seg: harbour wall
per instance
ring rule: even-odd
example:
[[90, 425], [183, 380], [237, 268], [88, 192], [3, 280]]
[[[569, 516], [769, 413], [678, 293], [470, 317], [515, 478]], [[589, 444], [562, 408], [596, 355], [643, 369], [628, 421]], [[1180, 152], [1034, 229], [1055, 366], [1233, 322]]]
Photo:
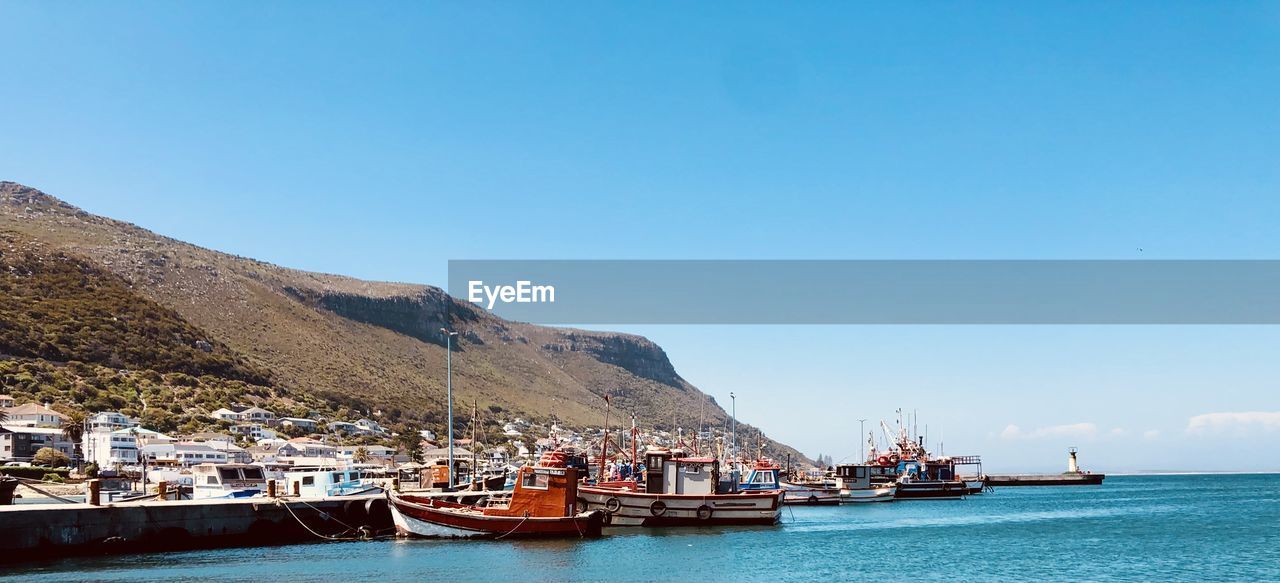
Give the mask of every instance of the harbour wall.
[[230, 546], [265, 546], [329, 540], [349, 540], [392, 534], [394, 530], [386, 500], [382, 495], [332, 498], [256, 498], [227, 500], [149, 501], [94, 506], [87, 504], [28, 504], [0, 507], [0, 564], [90, 554], [107, 554], [214, 548]]
[[1105, 478], [1105, 474], [1082, 473], [1078, 474], [1066, 473], [1064, 474], [1027, 474], [1005, 475], [987, 475], [985, 484], [989, 486], [1044, 486], [1067, 485], [1100, 485]]

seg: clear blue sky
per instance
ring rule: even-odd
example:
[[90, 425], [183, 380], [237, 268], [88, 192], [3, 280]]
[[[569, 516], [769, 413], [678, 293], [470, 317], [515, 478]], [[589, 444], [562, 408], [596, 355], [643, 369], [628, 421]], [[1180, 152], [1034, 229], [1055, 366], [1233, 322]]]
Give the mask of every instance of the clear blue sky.
[[[642, 6], [440, 3], [62, 3], [0, 2], [5, 32], [0, 58], [0, 177], [36, 186], [80, 206], [205, 246], [304, 269], [442, 285], [450, 258], [1279, 258], [1280, 246], [1280, 4], [1258, 2], [762, 4], [646, 3]], [[1086, 465], [1100, 469], [1280, 469], [1279, 331], [1259, 327], [675, 327], [633, 328], [663, 344], [684, 376], [725, 403], [737, 391], [740, 416], [807, 451], [842, 457], [857, 450], [856, 418], [890, 418], [895, 407], [916, 408], [949, 453], [983, 453], [995, 469], [1056, 468], [1067, 445], [1081, 445]], [[1251, 413], [1206, 418], [1189, 431], [1192, 416], [1215, 413]]]

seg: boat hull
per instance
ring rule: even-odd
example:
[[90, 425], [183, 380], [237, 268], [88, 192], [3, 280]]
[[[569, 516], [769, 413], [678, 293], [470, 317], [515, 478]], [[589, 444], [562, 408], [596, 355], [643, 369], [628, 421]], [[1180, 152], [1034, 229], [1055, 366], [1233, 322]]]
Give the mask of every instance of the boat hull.
[[584, 538], [600, 537], [606, 514], [600, 511], [582, 512], [570, 517], [532, 517], [487, 515], [477, 509], [424, 498], [420, 500], [389, 495], [392, 520], [401, 535], [429, 538]]
[[901, 482], [896, 486], [895, 499], [960, 499], [968, 493], [968, 486], [963, 481], [914, 481], [912, 482]]
[[586, 486], [580, 486], [578, 492], [580, 502], [590, 509], [603, 509], [607, 514], [606, 522], [611, 526], [631, 526], [654, 527], [683, 526], [763, 525], [773, 525], [780, 521], [784, 494], [783, 490], [729, 494], [696, 495], [656, 494]]
[[895, 500], [896, 489], [896, 485], [888, 485], [880, 487], [859, 489], [840, 489], [840, 499], [842, 503], [852, 504], [888, 502]]
[[839, 489], [806, 486], [798, 484], [783, 484], [785, 493], [784, 504], [791, 505], [836, 505], [842, 503]]
[[986, 483], [985, 479], [978, 478], [976, 479], [965, 479], [964, 482], [968, 490], [968, 494], [981, 494], [984, 490]]

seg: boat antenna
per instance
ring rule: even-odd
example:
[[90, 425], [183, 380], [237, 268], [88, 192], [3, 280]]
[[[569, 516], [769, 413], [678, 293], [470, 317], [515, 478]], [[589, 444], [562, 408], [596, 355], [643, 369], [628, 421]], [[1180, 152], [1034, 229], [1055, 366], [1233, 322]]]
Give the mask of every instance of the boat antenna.
[[[471, 450], [472, 454], [471, 458], [470, 477], [474, 489], [476, 483], [477, 465], [476, 453], [478, 446], [477, 436], [476, 434], [478, 419], [478, 400], [473, 399], [473, 410], [472, 429]], [[481, 488], [483, 488], [483, 482], [481, 482]]]

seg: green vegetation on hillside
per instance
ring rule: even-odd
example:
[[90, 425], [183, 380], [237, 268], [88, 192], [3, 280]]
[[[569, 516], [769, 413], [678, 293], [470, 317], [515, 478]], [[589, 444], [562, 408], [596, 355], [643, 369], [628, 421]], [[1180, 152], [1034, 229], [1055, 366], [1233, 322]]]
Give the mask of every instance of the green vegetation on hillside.
[[261, 385], [270, 384], [268, 375], [196, 329], [174, 312], [135, 293], [125, 281], [84, 259], [57, 250], [49, 251], [15, 233], [0, 233], [0, 330], [0, 354], [63, 361], [77, 360], [118, 368], [145, 368], [163, 372], [178, 372], [196, 376], [211, 375]]

